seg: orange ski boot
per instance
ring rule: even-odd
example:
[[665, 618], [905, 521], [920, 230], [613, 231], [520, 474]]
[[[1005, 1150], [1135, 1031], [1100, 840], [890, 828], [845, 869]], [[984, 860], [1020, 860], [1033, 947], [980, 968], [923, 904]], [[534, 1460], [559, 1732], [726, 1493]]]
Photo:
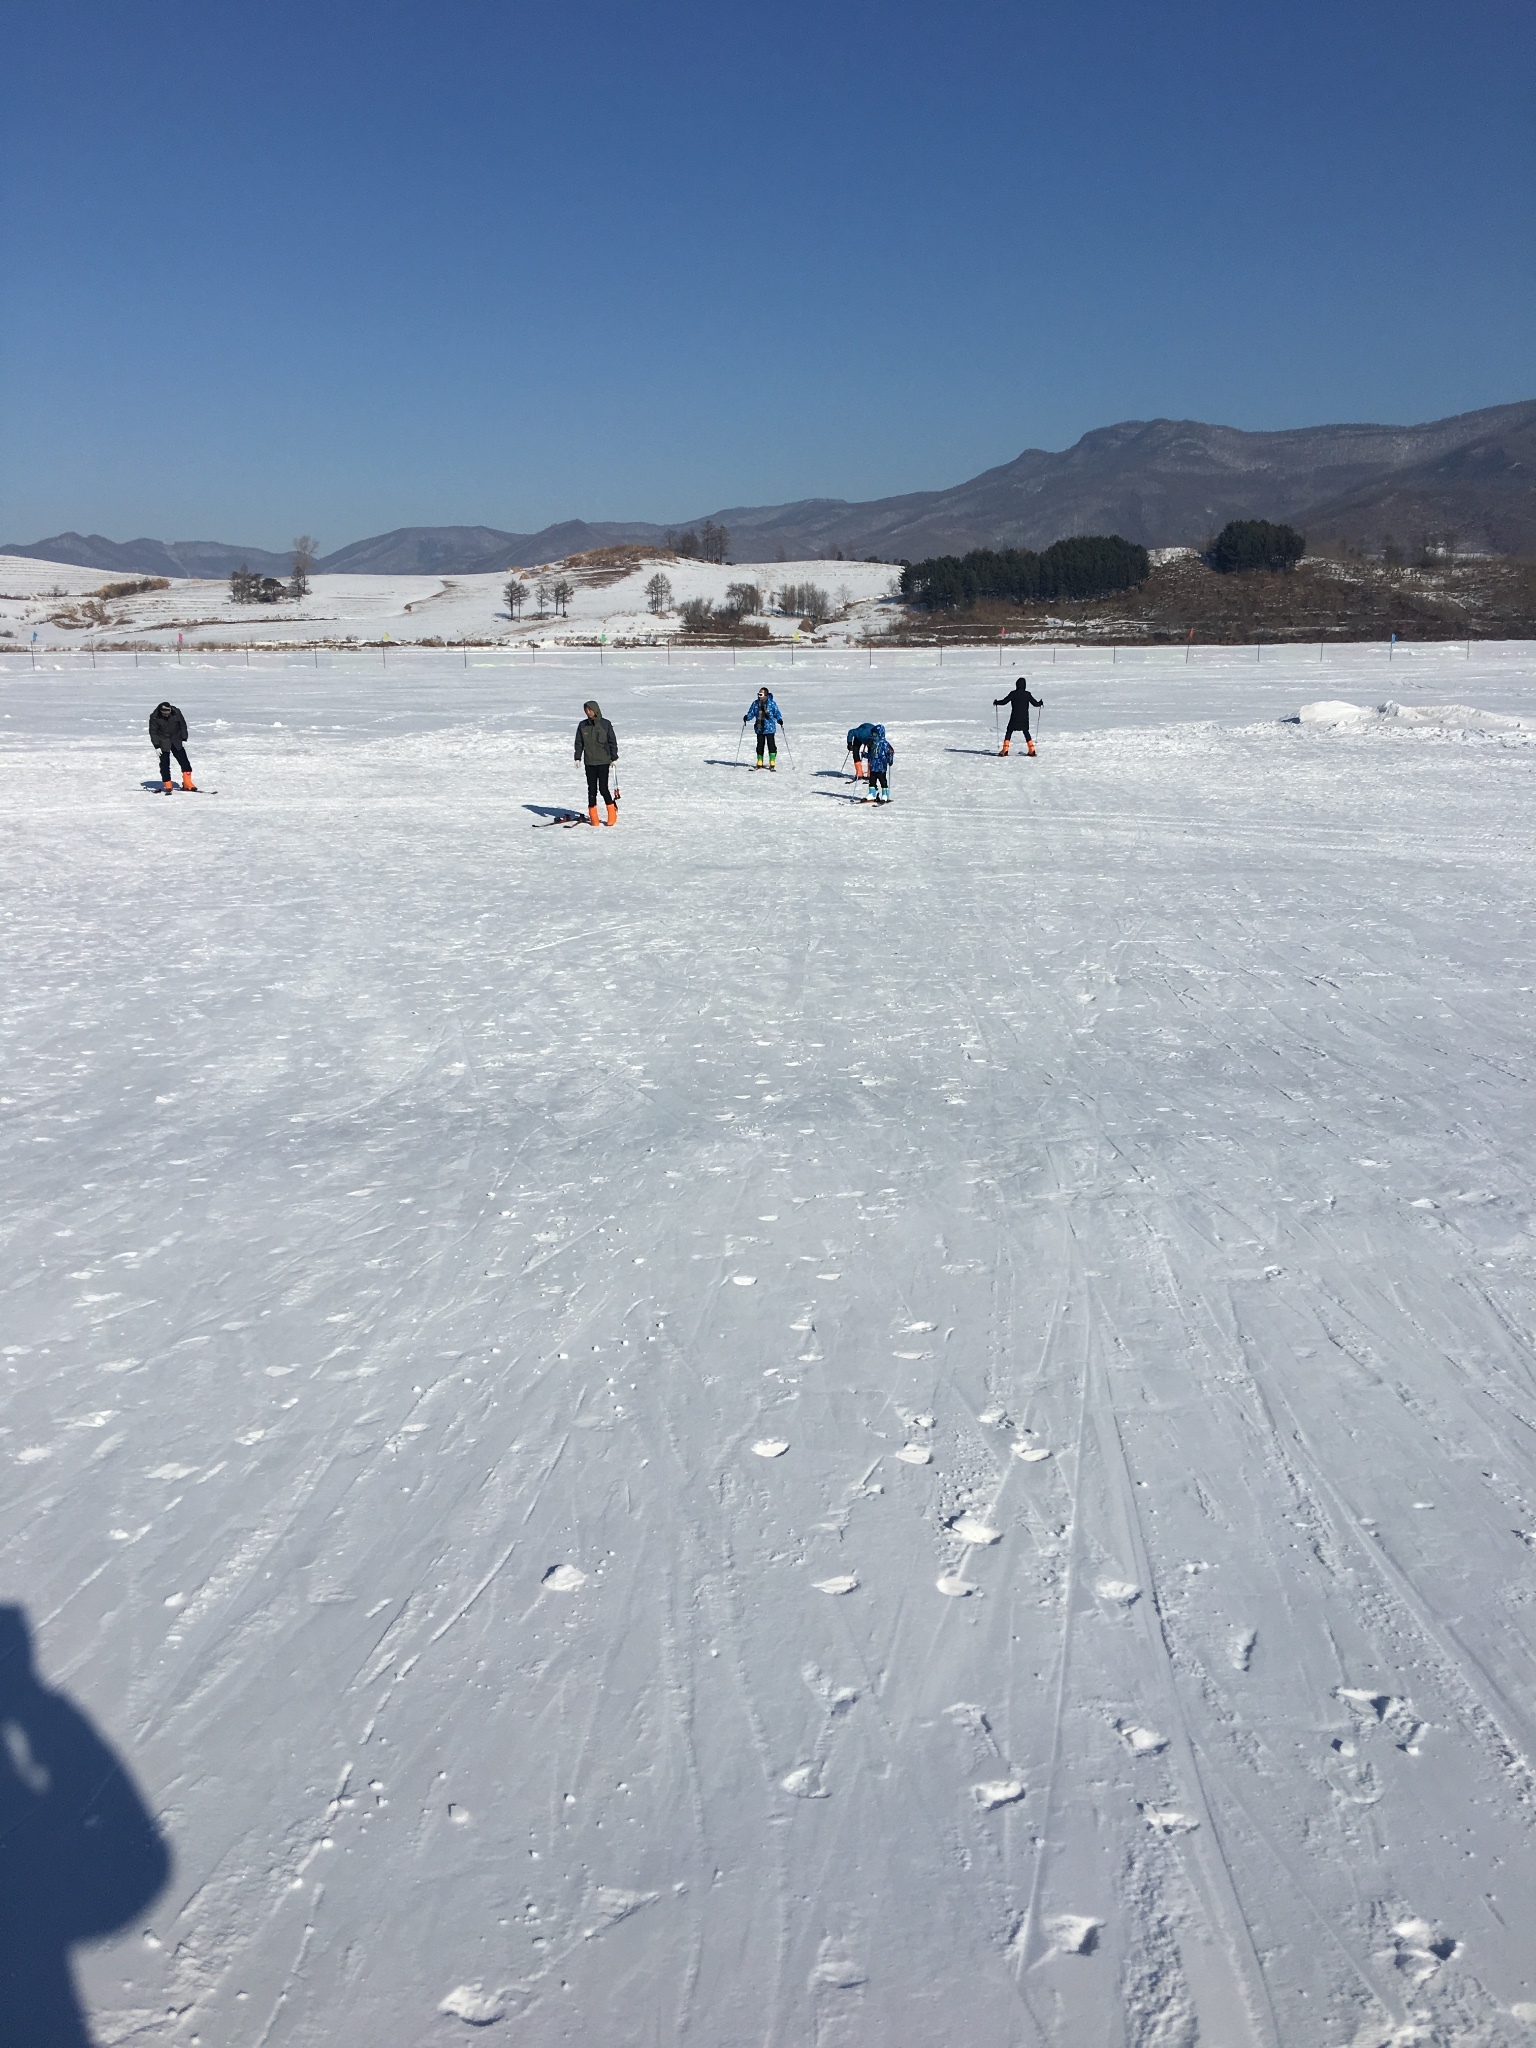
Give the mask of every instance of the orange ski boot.
[[1026, 742], [1028, 756], [1032, 757], [1036, 757], [1036, 748], [1032, 738]]
[[193, 791], [197, 789], [190, 771], [183, 771], [182, 782], [182, 789], [188, 791]]
[[164, 793], [173, 793], [174, 786], [171, 780], [166, 779], [163, 784]]
[[617, 805], [610, 801], [607, 806], [606, 822], [609, 827], [616, 826], [618, 818]]
[[1010, 741], [1005, 737], [1000, 750], [1000, 755], [1005, 757], [1009, 755], [1010, 751]]
[[599, 822], [598, 808], [594, 803], [588, 811], [589, 822], [592, 827], [597, 827]]

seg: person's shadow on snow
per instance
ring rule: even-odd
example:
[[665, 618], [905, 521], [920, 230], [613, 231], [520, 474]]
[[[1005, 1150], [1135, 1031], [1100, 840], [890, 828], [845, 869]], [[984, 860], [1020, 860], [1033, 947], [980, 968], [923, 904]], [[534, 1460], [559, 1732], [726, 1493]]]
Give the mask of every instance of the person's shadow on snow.
[[170, 1877], [171, 1857], [165, 1841], [122, 1764], [78, 1707], [40, 1681], [33, 1665], [30, 1629], [21, 1607], [0, 1605], [0, 2045], [18, 2048], [91, 2048], [91, 2039], [75, 1988], [69, 1950], [77, 1943], [99, 1939], [121, 1929], [152, 1902]]

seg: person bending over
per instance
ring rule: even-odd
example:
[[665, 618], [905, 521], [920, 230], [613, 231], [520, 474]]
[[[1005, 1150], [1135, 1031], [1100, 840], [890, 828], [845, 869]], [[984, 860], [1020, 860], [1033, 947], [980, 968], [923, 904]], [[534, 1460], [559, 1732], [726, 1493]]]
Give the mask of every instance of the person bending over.
[[865, 722], [848, 730], [846, 737], [847, 748], [853, 759], [854, 780], [865, 779], [867, 772], [865, 762], [871, 741], [877, 728], [870, 722]]
[[150, 714], [148, 728], [151, 744], [159, 750], [160, 776], [165, 792], [170, 793], [173, 787], [170, 762], [173, 754], [182, 771], [182, 788], [189, 791], [196, 789], [185, 745], [188, 735], [188, 727], [183, 711], [168, 701], [161, 701]]
[[617, 824], [617, 799], [609, 785], [609, 769], [618, 761], [618, 744], [613, 726], [601, 713], [599, 705], [593, 700], [587, 700], [583, 707], [586, 715], [576, 729], [574, 759], [584, 763], [587, 782], [589, 824], [595, 827], [599, 824], [598, 799], [600, 794], [606, 806], [606, 824], [611, 827]]

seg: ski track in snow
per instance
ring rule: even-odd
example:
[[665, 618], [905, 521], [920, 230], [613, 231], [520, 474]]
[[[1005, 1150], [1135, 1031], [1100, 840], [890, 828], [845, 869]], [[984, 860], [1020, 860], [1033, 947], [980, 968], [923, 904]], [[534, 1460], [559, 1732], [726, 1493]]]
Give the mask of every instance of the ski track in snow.
[[[726, 767], [755, 674], [566, 661], [508, 673], [394, 659], [151, 668], [5, 678], [4, 1306], [0, 1595], [26, 1605], [45, 1674], [95, 1718], [163, 1818], [177, 1872], [142, 1924], [79, 1959], [99, 2039], [340, 2048], [458, 2038], [824, 2048], [1221, 2043], [1223, 2048], [1529, 2043], [1536, 2004], [1536, 1476], [1530, 1057], [1536, 649], [1373, 651], [1024, 662], [1047, 706], [1040, 758], [988, 762], [992, 660], [771, 671], [799, 767], [752, 777]], [[534, 811], [578, 798], [569, 733], [594, 692], [622, 739], [620, 829], [533, 833]], [[888, 812], [828, 804], [848, 723], [883, 717], [899, 750]], [[164, 691], [187, 709], [204, 804], [145, 796], [147, 708]], [[1303, 703], [1391, 699], [1418, 715], [1288, 722]]]

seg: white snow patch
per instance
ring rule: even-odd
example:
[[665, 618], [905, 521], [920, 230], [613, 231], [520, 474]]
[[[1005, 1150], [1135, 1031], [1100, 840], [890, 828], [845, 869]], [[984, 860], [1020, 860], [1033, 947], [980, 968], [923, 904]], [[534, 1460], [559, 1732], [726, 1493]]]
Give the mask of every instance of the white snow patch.
[[496, 1992], [486, 1992], [479, 1983], [456, 1986], [441, 2000], [438, 2009], [443, 2014], [477, 2027], [491, 2025], [505, 2017], [507, 2006], [503, 1996]]
[[588, 1574], [573, 1564], [564, 1563], [547, 1569], [541, 1582], [546, 1589], [558, 1592], [570, 1592], [578, 1590], [588, 1582]]
[[982, 1781], [972, 1786], [972, 1797], [981, 1811], [990, 1811], [1016, 1803], [1026, 1796], [1027, 1788], [1023, 1782], [1016, 1779]]
[[1099, 1919], [1081, 1915], [1064, 1914], [1047, 1917], [1044, 1923], [1045, 1932], [1055, 1953], [1065, 1955], [1086, 1955], [1094, 1952], [1103, 1923]]

